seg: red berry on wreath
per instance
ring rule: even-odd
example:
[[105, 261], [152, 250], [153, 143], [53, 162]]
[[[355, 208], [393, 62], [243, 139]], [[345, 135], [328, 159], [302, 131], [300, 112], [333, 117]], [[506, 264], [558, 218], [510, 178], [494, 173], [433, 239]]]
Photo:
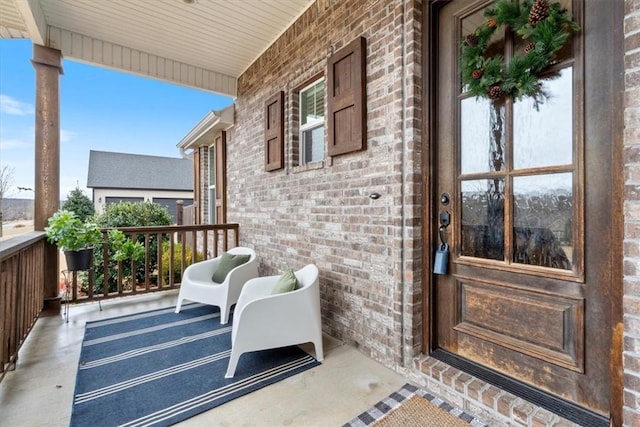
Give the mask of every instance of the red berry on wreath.
[[483, 74], [483, 70], [481, 69], [476, 69], [472, 71], [472, 77], [475, 79], [479, 79], [481, 78]]
[[487, 20], [487, 25], [489, 28], [493, 28], [497, 27], [497, 20], [493, 17], [489, 17]]

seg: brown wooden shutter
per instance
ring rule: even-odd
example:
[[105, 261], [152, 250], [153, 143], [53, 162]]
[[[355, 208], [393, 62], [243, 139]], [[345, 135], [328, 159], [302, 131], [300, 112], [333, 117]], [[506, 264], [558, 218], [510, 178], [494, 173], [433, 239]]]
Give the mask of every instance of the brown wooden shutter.
[[333, 156], [366, 149], [366, 40], [363, 36], [353, 41], [330, 57], [328, 61], [327, 84], [328, 124], [328, 155]]
[[221, 131], [216, 134], [214, 141], [215, 147], [215, 199], [214, 203], [215, 213], [215, 220], [216, 224], [222, 224], [226, 223], [226, 131]]
[[284, 167], [284, 92], [280, 91], [269, 99], [265, 104], [265, 171], [273, 171]]

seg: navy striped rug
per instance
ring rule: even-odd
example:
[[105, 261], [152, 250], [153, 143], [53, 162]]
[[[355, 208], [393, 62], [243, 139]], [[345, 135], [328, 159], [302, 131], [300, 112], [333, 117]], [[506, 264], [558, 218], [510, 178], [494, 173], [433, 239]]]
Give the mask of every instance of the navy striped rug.
[[246, 394], [318, 365], [316, 360], [296, 346], [242, 354], [234, 379], [225, 379], [231, 344], [231, 324], [219, 325], [219, 310], [215, 307], [197, 304], [184, 305], [180, 314], [173, 313], [174, 307], [132, 315], [87, 323], [78, 368], [70, 426], [168, 426]]

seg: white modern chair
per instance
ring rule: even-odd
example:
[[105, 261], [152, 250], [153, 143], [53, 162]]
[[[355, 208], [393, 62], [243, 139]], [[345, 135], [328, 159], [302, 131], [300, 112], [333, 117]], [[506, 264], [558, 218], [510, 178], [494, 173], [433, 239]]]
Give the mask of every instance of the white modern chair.
[[232, 332], [232, 350], [225, 378], [233, 378], [240, 356], [246, 352], [275, 348], [311, 342], [314, 344], [317, 361], [323, 361], [323, 356], [318, 269], [315, 265], [310, 264], [295, 272], [298, 283], [298, 289], [289, 292], [272, 295], [272, 291], [280, 276], [259, 277], [248, 281], [243, 288], [235, 310]]
[[182, 280], [176, 306], [175, 313], [179, 313], [184, 299], [220, 307], [220, 324], [228, 323], [230, 308], [237, 302], [243, 287], [248, 280], [258, 277], [258, 266], [255, 251], [245, 247], [236, 247], [226, 251], [232, 255], [245, 254], [250, 255], [249, 261], [232, 269], [222, 283], [217, 283], [212, 280], [212, 276], [220, 264], [222, 256], [192, 264], [185, 269]]

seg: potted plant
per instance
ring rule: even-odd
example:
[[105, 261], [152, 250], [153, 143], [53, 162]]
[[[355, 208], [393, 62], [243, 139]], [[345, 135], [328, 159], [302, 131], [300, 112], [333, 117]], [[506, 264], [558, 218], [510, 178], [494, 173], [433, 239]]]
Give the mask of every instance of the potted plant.
[[64, 252], [67, 264], [67, 269], [71, 271], [86, 270], [90, 268], [93, 257], [93, 246], [102, 243], [102, 232], [97, 224], [90, 222], [84, 222], [72, 211], [61, 209], [54, 214], [48, 221], [48, 226], [44, 229], [49, 242], [54, 243]]

